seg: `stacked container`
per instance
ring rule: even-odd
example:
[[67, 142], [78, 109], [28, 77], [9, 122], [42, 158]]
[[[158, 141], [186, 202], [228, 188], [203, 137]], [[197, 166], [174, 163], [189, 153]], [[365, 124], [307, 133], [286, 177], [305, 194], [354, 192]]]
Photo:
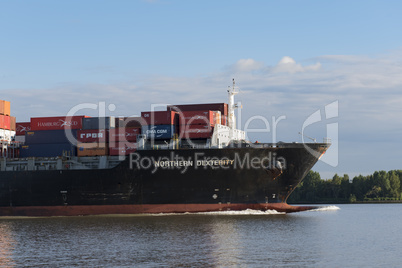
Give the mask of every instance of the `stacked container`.
[[31, 131], [30, 124], [30, 122], [17, 122], [16, 125], [16, 132], [15, 141], [23, 143], [25, 142], [25, 132], [27, 131]]
[[108, 134], [107, 130], [103, 129], [87, 129], [83, 130], [79, 130], [77, 134], [77, 156], [88, 156], [107, 155], [107, 146]]
[[75, 156], [77, 153], [76, 143], [77, 131], [82, 128], [82, 120], [86, 116], [73, 116], [71, 117], [61, 116], [55, 117], [39, 117], [31, 118], [29, 125], [26, 123], [19, 123], [19, 130], [21, 134], [25, 129], [25, 145], [21, 147], [20, 154], [21, 157], [56, 157], [66, 155]]
[[10, 116], [10, 103], [9, 101], [1, 100], [0, 101], [0, 114], [2, 115], [6, 115]]
[[68, 117], [64, 116], [61, 116], [57, 117], [41, 117], [31, 118], [30, 124], [31, 130], [37, 131], [38, 130], [54, 130], [75, 129], [82, 129], [82, 119], [86, 117], [84, 116], [76, 116]]
[[10, 115], [10, 102], [2, 100], [0, 100], [0, 157], [13, 158], [19, 156], [19, 150], [18, 145], [13, 142], [15, 138], [16, 122], [16, 118], [11, 116]]
[[141, 134], [141, 127], [122, 127], [118, 128], [109, 130], [109, 155], [127, 155], [135, 151], [137, 147], [136, 145], [137, 139], [137, 135]]
[[16, 127], [16, 118], [11, 116], [10, 115], [10, 102], [2, 100], [0, 100], [0, 141], [7, 142], [14, 140]]
[[189, 139], [203, 139], [210, 138], [213, 132], [213, 128], [215, 124], [221, 124], [221, 118], [220, 111], [215, 111], [207, 110], [205, 111], [182, 111], [180, 114], [180, 132], [181, 138]]
[[146, 124], [142, 126], [142, 134], [146, 134], [148, 139], [161, 140], [168, 140], [172, 139], [177, 132], [178, 119], [178, 113], [174, 111], [154, 111], [152, 112], [142, 112], [141, 115]]
[[76, 155], [76, 147], [74, 143], [77, 135], [77, 129], [71, 129], [71, 137], [67, 137], [65, 129], [59, 130], [53, 130], [33, 130], [25, 132], [25, 143], [20, 149], [20, 157], [55, 157], [65, 155], [69, 155], [73, 156]]
[[147, 122], [141, 117], [125, 117], [121, 118], [116, 118], [115, 123], [115, 127], [118, 128], [141, 128], [142, 126], [147, 124]]
[[115, 128], [115, 117], [111, 116], [112, 117], [86, 117], [82, 119], [82, 129], [85, 130], [92, 130], [99, 129], [97, 130], [104, 129], [111, 129]]
[[108, 149], [109, 131], [115, 128], [115, 117], [94, 117], [92, 118], [82, 118], [82, 130], [79, 130], [77, 138], [78, 142], [77, 147], [77, 156], [103, 156], [108, 155], [109, 150]]
[[168, 110], [171, 111], [175, 111], [181, 113], [181, 112], [196, 111], [219, 111], [221, 115], [221, 124], [223, 125], [227, 125], [228, 108], [228, 104], [224, 103], [210, 103], [208, 104], [198, 104], [178, 105], [172, 105], [168, 106]]
[[126, 117], [122, 118], [118, 118], [115, 120], [116, 128], [109, 131], [109, 155], [129, 155], [137, 150], [137, 136], [142, 133], [142, 126], [147, 125], [147, 122], [141, 117]]

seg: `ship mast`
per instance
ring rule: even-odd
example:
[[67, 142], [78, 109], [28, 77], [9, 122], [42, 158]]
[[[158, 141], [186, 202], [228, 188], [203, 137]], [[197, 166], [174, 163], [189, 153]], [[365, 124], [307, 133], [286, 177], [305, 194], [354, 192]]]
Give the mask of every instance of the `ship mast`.
[[236, 128], [236, 122], [235, 117], [234, 110], [238, 108], [234, 101], [234, 96], [239, 93], [236, 89], [235, 86], [235, 82], [234, 78], [232, 79], [233, 83], [232, 87], [229, 87], [228, 92], [229, 101], [228, 108], [228, 125], [230, 129], [230, 133], [229, 133], [231, 141], [233, 138], [234, 140], [234, 131]]

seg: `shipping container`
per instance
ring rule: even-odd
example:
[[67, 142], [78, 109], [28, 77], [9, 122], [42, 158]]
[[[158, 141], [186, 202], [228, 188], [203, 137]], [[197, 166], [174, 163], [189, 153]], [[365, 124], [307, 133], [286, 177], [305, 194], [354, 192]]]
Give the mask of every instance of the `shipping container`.
[[21, 143], [25, 143], [25, 135], [20, 136], [22, 135], [16, 135], [15, 137], [15, 141]]
[[224, 103], [209, 103], [205, 104], [198, 104], [178, 105], [170, 105], [166, 108], [169, 109], [167, 110], [180, 112], [187, 111], [200, 111], [205, 110], [220, 111], [222, 115], [228, 115], [228, 104]]
[[116, 118], [115, 123], [116, 121], [115, 126], [117, 128], [122, 128], [126, 127], [131, 128], [140, 128], [144, 125], [147, 125], [147, 122], [141, 117], [126, 117], [122, 118]]
[[136, 142], [137, 140], [137, 135], [141, 134], [142, 133], [142, 129], [140, 128], [114, 128], [116, 129], [109, 130], [109, 142], [122, 142], [126, 141], [131, 142]]
[[175, 129], [176, 131], [175, 125], [148, 125], [142, 127], [142, 134], [146, 134], [147, 138], [150, 139], [170, 139], [176, 134]]
[[16, 135], [18, 136], [25, 135], [25, 131], [29, 131], [31, 130], [30, 126], [30, 122], [17, 122], [16, 125]]
[[10, 130], [11, 124], [11, 120], [10, 116], [4, 115], [0, 115], [0, 129], [3, 129]]
[[3, 117], [3, 129], [10, 130], [11, 128], [11, 119], [9, 115], [2, 115]]
[[6, 140], [10, 141], [14, 141], [15, 140], [16, 132], [11, 130], [4, 130], [4, 132]]
[[173, 125], [178, 124], [178, 113], [177, 113], [173, 111], [154, 111], [150, 112], [141, 112], [141, 116], [145, 121], [147, 125]]
[[70, 144], [71, 143], [50, 143], [48, 144], [36, 144], [22, 145], [20, 148], [20, 156], [21, 158], [32, 157], [56, 157], [66, 155], [75, 156], [76, 154], [76, 148], [75, 146]]
[[120, 155], [128, 155], [131, 153], [135, 152], [137, 148], [136, 144], [134, 143], [119, 142], [114, 146], [109, 146], [109, 155], [113, 156]]
[[209, 125], [180, 125], [180, 138], [183, 139], [188, 139], [188, 138], [192, 139], [205, 138], [209, 138], [212, 136], [213, 132], [213, 127]]
[[77, 146], [77, 156], [103, 156], [108, 155], [108, 148], [107, 143], [79, 143]]
[[14, 131], [4, 129], [0, 129], [0, 141], [7, 141], [9, 142], [14, 140], [15, 138], [15, 136], [16, 132]]
[[10, 116], [10, 103], [9, 101], [1, 100], [0, 101], [0, 114], [2, 115], [6, 115]]
[[93, 117], [83, 118], [82, 125], [82, 129], [84, 130], [103, 129], [111, 129], [115, 128], [115, 117], [113, 116], [109, 116], [111, 117]]
[[11, 121], [10, 126], [10, 130], [15, 131], [16, 131], [16, 117], [12, 116], [10, 116], [10, 123]]
[[181, 113], [179, 113], [180, 123], [182, 125], [188, 125], [186, 124], [193, 125], [214, 125], [218, 122], [220, 122], [220, 113], [212, 111], [184, 111]]
[[31, 118], [30, 124], [31, 130], [50, 130], [71, 129], [82, 129], [82, 119], [87, 117], [83, 116], [76, 116], [68, 117], [64, 116], [61, 116], [57, 117], [41, 117]]
[[83, 143], [107, 142], [108, 140], [108, 131], [104, 129], [94, 129], [90, 130], [78, 130], [77, 134], [77, 138], [78, 142]]
[[77, 130], [73, 129], [71, 131], [72, 137], [71, 142], [69, 139], [66, 134], [65, 130], [46, 130], [30, 131], [26, 131], [25, 138], [25, 143], [28, 144], [60, 144], [73, 142], [74, 143], [76, 142], [77, 134]]

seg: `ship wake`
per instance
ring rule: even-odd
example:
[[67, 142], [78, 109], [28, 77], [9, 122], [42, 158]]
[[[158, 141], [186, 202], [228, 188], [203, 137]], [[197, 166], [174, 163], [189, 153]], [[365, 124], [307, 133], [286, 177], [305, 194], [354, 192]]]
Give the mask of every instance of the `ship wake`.
[[272, 215], [287, 214], [284, 212], [279, 212], [275, 210], [264, 210], [266, 211], [250, 209], [244, 209], [246, 210], [230, 211], [232, 210], [224, 211], [220, 211], [202, 212], [194, 213], [192, 214], [201, 215]]
[[311, 211], [333, 211], [340, 210], [340, 208], [336, 206], [332, 205], [330, 206], [328, 206], [318, 207], [314, 209], [310, 210]]

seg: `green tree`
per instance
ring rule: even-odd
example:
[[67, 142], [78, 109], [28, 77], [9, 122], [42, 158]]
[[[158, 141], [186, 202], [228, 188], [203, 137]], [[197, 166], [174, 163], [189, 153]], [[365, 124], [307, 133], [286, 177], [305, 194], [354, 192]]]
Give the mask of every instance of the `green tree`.
[[373, 185], [373, 187], [376, 186], [380, 188], [381, 188], [381, 192], [379, 193], [378, 197], [386, 197], [390, 195], [390, 191], [391, 187], [390, 182], [388, 177], [388, 173], [384, 171], [375, 171], [372, 177]]
[[341, 197], [345, 199], [348, 199], [350, 197], [351, 193], [351, 188], [352, 188], [349, 177], [347, 174], [344, 174], [344, 175], [341, 182]]
[[399, 177], [400, 183], [400, 193], [402, 193], [402, 170], [396, 170], [395, 172], [398, 177]]
[[364, 198], [369, 189], [368, 188], [368, 181], [367, 177], [360, 175], [355, 177], [354, 176], [352, 183], [352, 194], [354, 194], [355, 195], [357, 200], [362, 201], [363, 201]]
[[342, 177], [340, 177], [336, 174], [335, 174], [332, 179], [331, 184], [331, 188], [333, 196], [337, 201], [338, 199], [338, 197], [341, 190]]
[[318, 187], [321, 181], [321, 178], [319, 173], [310, 170], [308, 174], [306, 176], [303, 181], [303, 185], [302, 198], [306, 200], [306, 201], [310, 201], [315, 202], [316, 200], [316, 196]]
[[380, 187], [376, 185], [374, 186], [373, 186], [371, 190], [367, 192], [366, 197], [371, 199], [376, 198], [377, 200], [380, 196], [382, 191], [381, 187]]
[[401, 195], [400, 184], [400, 180], [396, 172], [394, 171], [390, 171], [389, 173], [390, 191], [390, 195], [391, 197], [399, 200]]

